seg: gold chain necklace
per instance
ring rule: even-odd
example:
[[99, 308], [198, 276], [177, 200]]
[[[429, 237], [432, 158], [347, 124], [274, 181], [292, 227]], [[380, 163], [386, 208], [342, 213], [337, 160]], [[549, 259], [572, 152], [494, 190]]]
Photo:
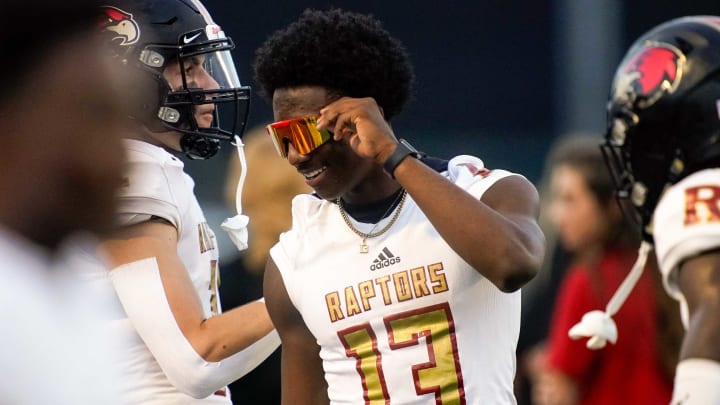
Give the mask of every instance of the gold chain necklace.
[[362, 238], [360, 245], [360, 253], [368, 253], [369, 248], [366, 242], [367, 239], [376, 237], [382, 235], [390, 229], [398, 218], [406, 199], [407, 192], [404, 188], [400, 196], [399, 195], [400, 201], [392, 217], [384, 227], [376, 232], [373, 232], [381, 220], [386, 217], [395, 204], [391, 204], [387, 211], [383, 215], [380, 220], [373, 227], [368, 233], [364, 233], [355, 228], [352, 224], [343, 206], [341, 199], [339, 197], [336, 201], [338, 207], [341, 215], [344, 221], [350, 230]]

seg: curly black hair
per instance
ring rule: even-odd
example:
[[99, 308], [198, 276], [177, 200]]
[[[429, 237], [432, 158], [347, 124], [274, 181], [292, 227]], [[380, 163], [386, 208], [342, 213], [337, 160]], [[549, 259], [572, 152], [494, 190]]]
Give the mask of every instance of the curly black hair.
[[373, 16], [350, 12], [335, 8], [325, 11], [306, 9], [297, 21], [271, 35], [257, 51], [253, 67], [255, 79], [261, 86], [261, 94], [270, 101], [275, 89], [302, 86], [320, 86], [339, 96], [360, 97], [373, 97], [382, 109], [386, 120], [398, 114], [409, 99], [414, 78], [413, 69], [404, 46], [389, 34]]

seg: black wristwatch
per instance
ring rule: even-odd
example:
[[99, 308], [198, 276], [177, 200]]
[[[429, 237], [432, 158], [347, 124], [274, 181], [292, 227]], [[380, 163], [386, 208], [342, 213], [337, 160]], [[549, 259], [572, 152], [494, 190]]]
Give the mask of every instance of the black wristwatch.
[[396, 148], [390, 156], [386, 160], [383, 165], [384, 170], [394, 179], [394, 172], [396, 168], [406, 157], [411, 156], [418, 159], [419, 152], [409, 143], [405, 140], [401, 138]]

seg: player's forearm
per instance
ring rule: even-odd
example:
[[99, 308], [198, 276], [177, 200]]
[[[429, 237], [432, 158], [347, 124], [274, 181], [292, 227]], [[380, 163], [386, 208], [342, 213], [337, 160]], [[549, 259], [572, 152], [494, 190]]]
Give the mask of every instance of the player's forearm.
[[[544, 252], [544, 239], [541, 231], [534, 220], [530, 215], [505, 216], [500, 213], [415, 159], [405, 159], [394, 173], [396, 178], [407, 190], [443, 238], [460, 256], [502, 290], [514, 290], [532, 278], [540, 268]], [[526, 198], [521, 195], [506, 198]]]
[[696, 299], [695, 306], [690, 309], [689, 327], [686, 333], [681, 352], [680, 360], [698, 358], [708, 359], [716, 362], [720, 362], [720, 348], [717, 343], [720, 342], [720, 320], [718, 316], [720, 312], [720, 299], [715, 291], [714, 296], [707, 295]]
[[696, 256], [686, 260], [681, 266], [678, 275], [678, 285], [687, 303], [689, 311], [689, 324], [683, 344], [680, 359], [702, 358], [720, 363], [720, 346], [717, 344], [720, 340], [720, 299], [720, 253], [714, 252]]
[[208, 361], [220, 361], [248, 347], [272, 331], [273, 326], [265, 306], [264, 302], [255, 301], [233, 309], [229, 311], [202, 321], [199, 326], [188, 338], [199, 355]]
[[[190, 310], [179, 317], [184, 319], [185, 334], [178, 323], [178, 313], [173, 313], [162, 282], [157, 258], [152, 257], [123, 265], [110, 272], [110, 277], [128, 318], [172, 384], [181, 391], [196, 398], [202, 398], [212, 394], [216, 390], [239, 378], [256, 366], [276, 349], [280, 342], [277, 333], [273, 331], [261, 339], [249, 338], [250, 341], [258, 341], [244, 349], [231, 353], [216, 362], [203, 358], [187, 338], [194, 335], [186, 331], [200, 329], [201, 322], [197, 321], [198, 328], [190, 328], [188, 319], [197, 317], [194, 306], [189, 306]], [[253, 336], [261, 335], [268, 326], [257, 327], [257, 322], [265, 326], [262, 316], [267, 317], [263, 304], [253, 302], [248, 308], [263, 314], [258, 321], [250, 319], [249, 323], [239, 321], [231, 326]]]

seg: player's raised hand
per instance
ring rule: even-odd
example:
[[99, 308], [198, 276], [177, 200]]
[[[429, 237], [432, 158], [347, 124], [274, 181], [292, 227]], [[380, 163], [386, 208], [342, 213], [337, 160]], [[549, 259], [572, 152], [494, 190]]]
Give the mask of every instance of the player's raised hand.
[[354, 151], [360, 156], [374, 159], [378, 164], [382, 164], [392, 152], [398, 142], [390, 126], [385, 120], [381, 109], [373, 98], [357, 98], [343, 97], [321, 109], [317, 125], [319, 129], [327, 129], [333, 132], [335, 142], [345, 139]]

